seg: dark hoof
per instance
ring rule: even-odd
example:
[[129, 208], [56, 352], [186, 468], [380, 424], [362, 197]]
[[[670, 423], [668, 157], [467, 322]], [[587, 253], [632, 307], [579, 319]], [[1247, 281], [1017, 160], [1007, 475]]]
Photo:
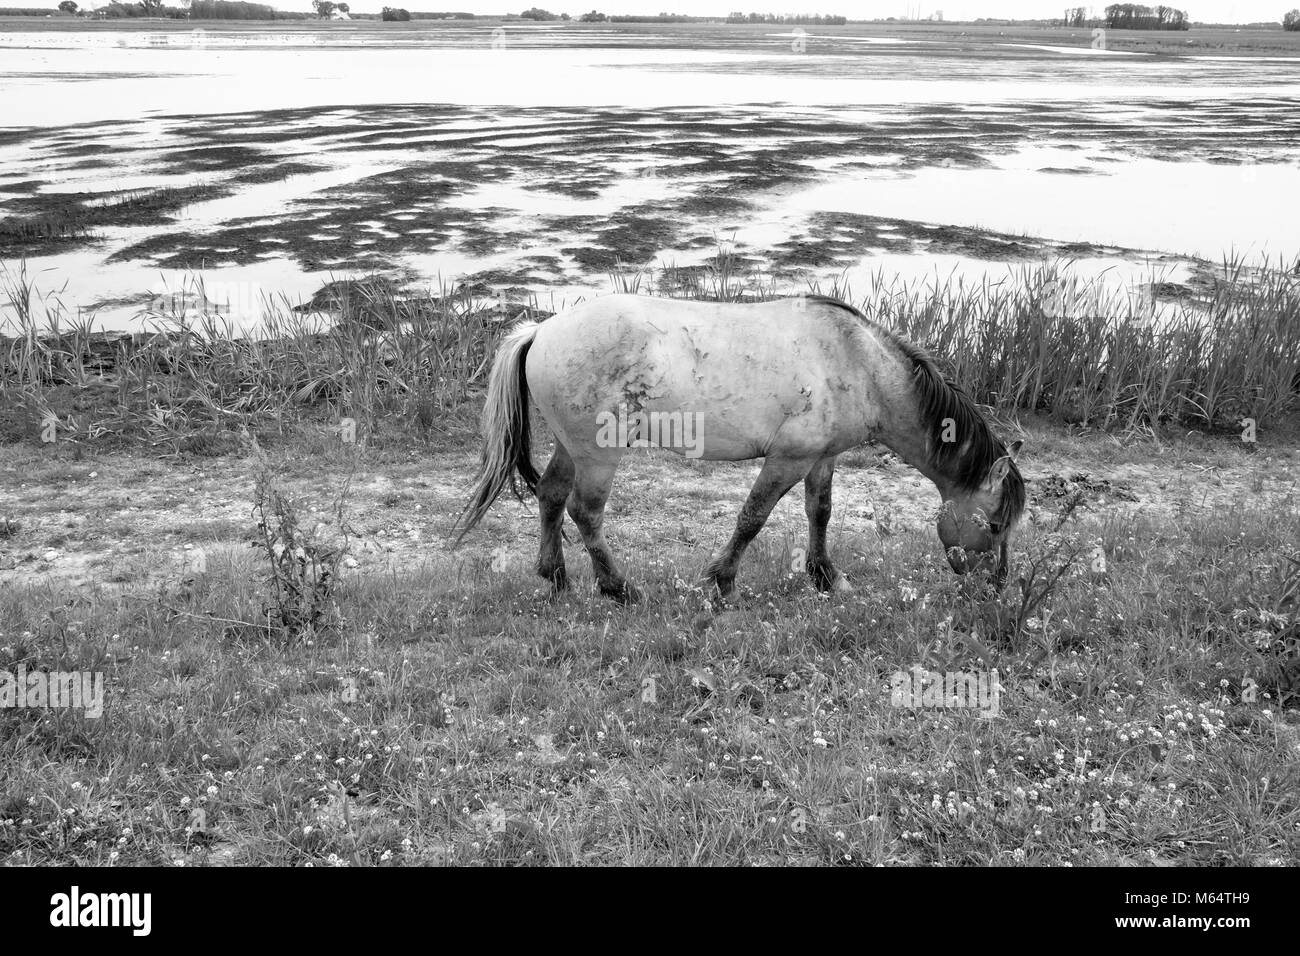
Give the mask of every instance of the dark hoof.
[[832, 566], [826, 563], [815, 564], [810, 562], [806, 566], [806, 570], [817, 590], [821, 592], [828, 592], [833, 590], [837, 573]]
[[807, 566], [807, 570], [817, 590], [823, 593], [849, 593], [854, 590], [845, 576], [828, 563]]
[[538, 568], [538, 575], [550, 583], [554, 591], [559, 592], [567, 590], [569, 586], [566, 567], [561, 565], [553, 569]]
[[710, 582], [716, 590], [718, 596], [723, 602], [731, 601], [736, 595], [736, 591], [734, 578], [711, 578], [706, 580], [706, 584]]

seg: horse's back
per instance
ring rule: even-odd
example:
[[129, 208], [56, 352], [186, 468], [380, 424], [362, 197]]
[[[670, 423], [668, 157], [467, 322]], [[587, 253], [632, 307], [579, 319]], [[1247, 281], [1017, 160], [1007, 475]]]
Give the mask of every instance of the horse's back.
[[788, 368], [793, 362], [812, 372], [843, 354], [854, 320], [797, 298], [760, 303], [720, 303], [658, 298], [628, 294], [618, 294], [593, 299], [547, 320], [539, 330], [536, 345], [551, 361], [599, 356], [659, 355], [665, 360], [688, 358], [702, 364], [728, 365], [728, 354], [761, 372], [765, 368]]

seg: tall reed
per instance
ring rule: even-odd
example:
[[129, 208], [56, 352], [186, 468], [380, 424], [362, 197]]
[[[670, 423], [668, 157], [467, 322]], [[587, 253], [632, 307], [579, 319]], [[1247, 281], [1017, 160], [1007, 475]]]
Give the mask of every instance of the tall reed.
[[[408, 297], [377, 277], [334, 284], [327, 317], [270, 297], [261, 301], [262, 327], [248, 336], [207, 300], [201, 276], [182, 295], [156, 301], [141, 319], [148, 330], [111, 340], [94, 333], [92, 318], [69, 316], [59, 294], [42, 295], [22, 266], [0, 274], [0, 289], [14, 328], [0, 330], [0, 402], [28, 410], [29, 434], [38, 420], [60, 415], [56, 390], [110, 384], [114, 401], [59, 420], [59, 427], [80, 438], [135, 436], [177, 445], [194, 432], [289, 427], [306, 416], [349, 417], [368, 432], [435, 427], [458, 409], [470, 412], [502, 332], [517, 318], [545, 317], [530, 306], [486, 302], [465, 291]], [[1153, 297], [1070, 276], [1067, 263], [1026, 265], [1001, 280], [908, 282], [877, 272], [859, 300], [841, 280], [825, 290], [860, 306], [868, 315], [928, 347], [977, 400], [1001, 410], [1032, 410], [1104, 428], [1134, 428], [1172, 421], [1201, 427], [1237, 427], [1244, 418], [1270, 424], [1296, 409], [1300, 379], [1300, 276], [1282, 264], [1253, 266], [1231, 259], [1218, 268], [1203, 297], [1158, 307]], [[740, 268], [733, 253], [721, 251], [702, 267], [611, 275], [614, 289], [726, 301], [757, 301], [795, 292], [767, 276]]]

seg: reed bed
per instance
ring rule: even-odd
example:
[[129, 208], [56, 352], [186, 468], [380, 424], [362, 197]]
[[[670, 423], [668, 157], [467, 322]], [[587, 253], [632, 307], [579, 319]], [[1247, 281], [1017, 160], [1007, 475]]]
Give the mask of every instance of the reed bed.
[[[242, 334], [219, 309], [209, 309], [200, 275], [184, 295], [154, 302], [141, 316], [145, 333], [114, 337], [95, 332], [93, 316], [71, 316], [60, 295], [41, 293], [21, 266], [0, 274], [0, 287], [14, 326], [0, 330], [0, 435], [12, 439], [54, 431], [73, 440], [143, 440], [183, 451], [196, 440], [233, 432], [283, 430], [310, 419], [352, 420], [363, 434], [426, 432], [454, 421], [468, 423], [501, 333], [516, 320], [547, 315], [530, 304], [487, 303], [463, 291], [409, 296], [378, 277], [336, 283], [334, 293], [309, 311], [284, 300], [262, 302], [263, 323], [254, 336]], [[1226, 260], [1198, 300], [1158, 306], [1150, 294], [1128, 293], [1070, 277], [1062, 262], [1026, 266], [1006, 279], [973, 285], [953, 279], [911, 284], [877, 273], [860, 299], [844, 283], [810, 287], [852, 301], [875, 319], [926, 345], [977, 400], [1002, 412], [1030, 411], [1106, 429], [1148, 429], [1167, 422], [1209, 429], [1241, 428], [1244, 419], [1264, 428], [1295, 410], [1300, 379], [1300, 276], [1280, 263], [1253, 266]], [[732, 254], [722, 251], [702, 268], [612, 274], [613, 290], [728, 301], [754, 301], [796, 292], [737, 264]]]
[[[141, 315], [142, 333], [114, 336], [95, 331], [92, 317], [69, 319], [59, 297], [41, 295], [22, 268], [1, 278], [17, 328], [0, 337], [0, 402], [11, 411], [9, 429], [32, 434], [54, 420], [60, 439], [143, 439], [180, 450], [197, 436], [284, 430], [307, 420], [351, 420], [361, 435], [380, 429], [430, 429], [446, 414], [464, 406], [485, 373], [503, 328], [530, 311], [482, 308], [470, 295], [401, 300], [383, 283], [354, 282], [336, 303], [337, 321], [323, 321], [320, 312], [301, 312], [286, 299], [262, 301], [263, 322], [254, 335], [245, 335], [219, 310], [188, 308], [186, 302], [206, 303], [202, 277], [195, 277], [185, 293], [158, 301]], [[68, 386], [94, 392], [96, 399], [69, 411]]]
[[1280, 264], [1249, 268], [1238, 260], [1221, 264], [1208, 291], [1196, 300], [1161, 306], [1148, 292], [1105, 291], [1099, 283], [1069, 280], [1057, 266], [1026, 267], [1009, 281], [974, 286], [957, 283], [902, 286], [879, 276], [862, 308], [869, 314], [929, 347], [976, 399], [998, 409], [1043, 411], [1061, 420], [1106, 428], [1148, 426], [1167, 421], [1205, 428], [1239, 428], [1244, 419], [1272, 424], [1295, 408], [1300, 378], [1300, 276]]

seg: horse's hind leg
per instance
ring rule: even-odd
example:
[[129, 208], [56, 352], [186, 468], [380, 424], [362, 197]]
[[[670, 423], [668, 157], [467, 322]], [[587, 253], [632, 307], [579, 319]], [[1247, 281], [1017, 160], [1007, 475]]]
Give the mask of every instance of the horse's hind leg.
[[832, 510], [832, 485], [836, 456], [828, 456], [817, 463], [804, 479], [805, 493], [805, 509], [809, 523], [809, 546], [805, 567], [819, 591], [850, 590], [847, 579], [833, 565], [828, 554], [826, 544], [826, 533]]
[[715, 583], [722, 597], [728, 597], [734, 589], [734, 582], [739, 562], [749, 544], [762, 528], [779, 500], [797, 483], [806, 476], [816, 461], [812, 460], [768, 457], [738, 517], [736, 527], [728, 543], [706, 568], [704, 578]]
[[567, 449], [557, 440], [554, 453], [538, 485], [536, 493], [539, 503], [541, 531], [537, 573], [550, 582], [556, 591], [564, 590], [568, 586], [561, 534], [566, 502], [574, 483], [575, 467]]
[[583, 543], [591, 558], [594, 572], [601, 593], [614, 598], [622, 603], [631, 603], [640, 600], [640, 592], [629, 583], [608, 545], [603, 533], [604, 510], [617, 466], [616, 462], [578, 461], [575, 466], [574, 486], [567, 503], [568, 513], [578, 527]]

